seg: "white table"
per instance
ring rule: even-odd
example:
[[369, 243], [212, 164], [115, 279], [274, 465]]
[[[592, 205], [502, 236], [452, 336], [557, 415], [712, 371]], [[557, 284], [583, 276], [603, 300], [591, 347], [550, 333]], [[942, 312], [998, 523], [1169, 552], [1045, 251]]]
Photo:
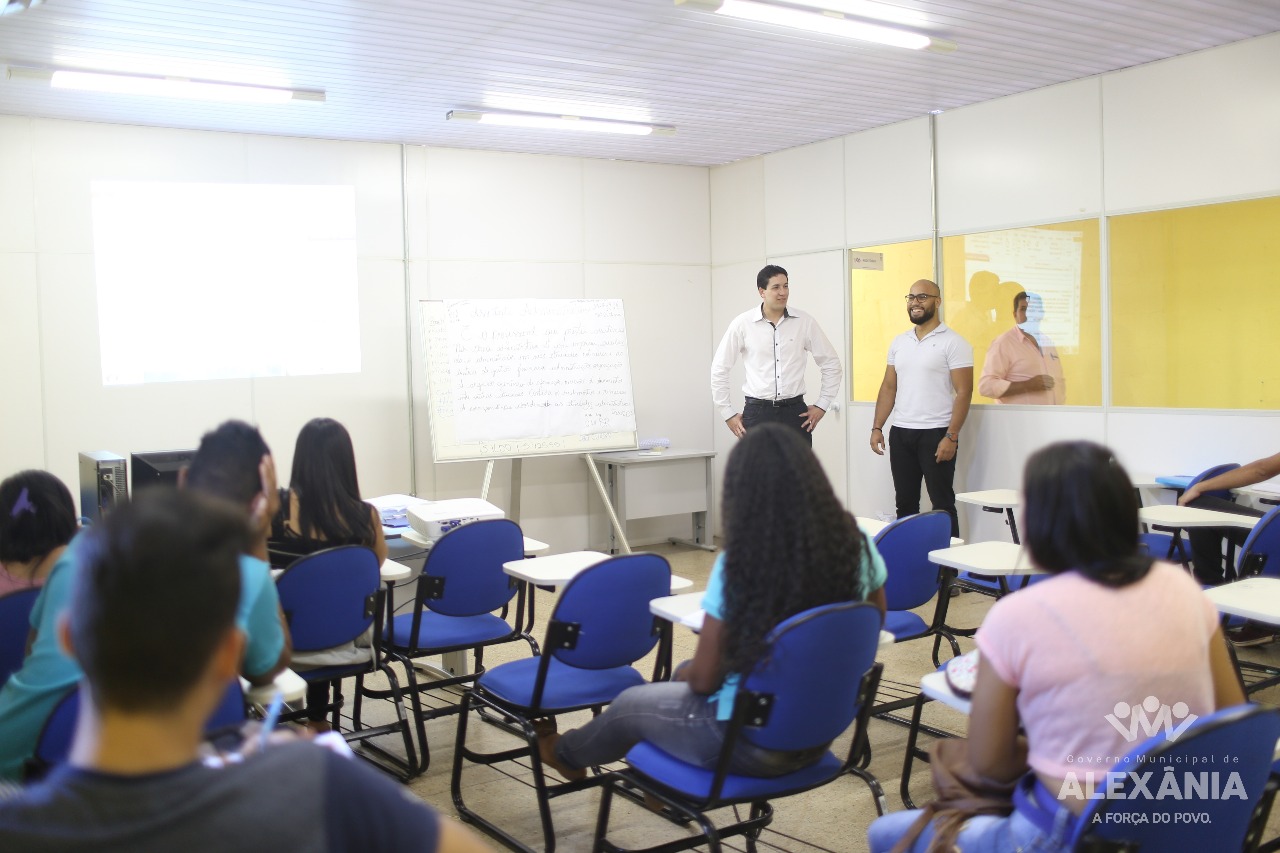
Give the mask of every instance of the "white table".
[[1280, 625], [1280, 579], [1274, 578], [1254, 577], [1210, 588], [1205, 593], [1221, 613], [1253, 620], [1272, 625]]
[[1280, 485], [1273, 483], [1263, 483], [1252, 486], [1244, 487], [1232, 490], [1236, 493], [1256, 499], [1259, 503], [1270, 506], [1280, 505]]
[[[700, 631], [705, 617], [701, 604], [704, 592], [694, 592], [653, 599], [650, 603], [650, 613], [673, 624], [678, 624], [695, 631]], [[891, 632], [880, 630], [878, 646], [893, 645], [895, 638]]]
[[1139, 520], [1147, 524], [1176, 529], [1231, 527], [1246, 529], [1252, 529], [1260, 519], [1256, 517], [1176, 505], [1153, 505], [1139, 508]]
[[1016, 523], [1014, 510], [1020, 505], [1020, 492], [1015, 489], [992, 489], [955, 494], [956, 500], [960, 502], [979, 505], [984, 511], [997, 513], [1002, 512], [1006, 514], [1006, 519], [1011, 531], [1011, 536], [1014, 543], [1020, 543]]
[[[532, 559], [515, 560], [504, 563], [504, 571], [509, 575], [534, 586], [558, 588], [566, 584], [583, 570], [611, 558], [610, 555], [594, 551], [576, 551]], [[671, 575], [671, 591], [686, 589], [693, 585], [693, 581], [677, 575]]]
[[[712, 550], [707, 522], [713, 503], [713, 471], [714, 451], [668, 449], [663, 452], [625, 451], [587, 454], [590, 464], [601, 463], [604, 467], [602, 474], [606, 492], [620, 523], [625, 527], [627, 520], [675, 515], [688, 513], [692, 515], [692, 538], [687, 540], [671, 537], [670, 542]], [[605, 541], [608, 552], [615, 553], [621, 548], [616, 532], [606, 517], [603, 522], [608, 531], [601, 529], [598, 514], [593, 513], [591, 542]]]
[[[855, 520], [862, 532], [873, 539], [886, 527], [891, 523], [868, 517], [855, 517]], [[964, 540], [957, 537], [950, 537], [950, 545], [955, 546], [964, 544]]]
[[929, 559], [939, 565], [961, 571], [967, 571], [978, 574], [1002, 577], [1044, 573], [1033, 564], [1023, 548], [1015, 543], [999, 541], [988, 542], [972, 543], [929, 552]]
[[[389, 558], [382, 563], [380, 570], [380, 579], [383, 583], [392, 584], [407, 579], [412, 573], [412, 568]], [[270, 573], [273, 579], [278, 579], [285, 569], [271, 569]]]
[[296, 702], [304, 699], [307, 692], [307, 682], [293, 670], [286, 668], [277, 675], [271, 684], [263, 685], [252, 685], [245, 679], [241, 677], [241, 685], [248, 703], [255, 705], [269, 705], [273, 699], [275, 693], [279, 690], [285, 702]]

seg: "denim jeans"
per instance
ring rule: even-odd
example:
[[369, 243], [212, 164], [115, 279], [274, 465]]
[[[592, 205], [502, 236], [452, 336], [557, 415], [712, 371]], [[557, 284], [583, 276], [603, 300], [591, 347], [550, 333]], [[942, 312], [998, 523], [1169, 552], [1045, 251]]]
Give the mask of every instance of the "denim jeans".
[[[1015, 811], [1008, 817], [984, 816], [973, 817], [966, 822], [957, 837], [956, 848], [964, 853], [1057, 853], [1070, 850], [1069, 812], [1059, 807], [1055, 831], [1047, 834], [1041, 831], [1019, 812]], [[906, 832], [920, 814], [920, 809], [890, 813], [873, 821], [868, 830], [868, 837], [871, 853], [887, 853]], [[914, 853], [923, 853], [928, 847], [933, 835], [933, 828], [931, 823], [917, 838], [911, 849]]]
[[[683, 682], [660, 682], [637, 686], [624, 691], [600, 715], [584, 726], [564, 733], [556, 744], [557, 757], [568, 766], [582, 768], [604, 764], [621, 759], [638, 741], [647, 741], [675, 757], [709, 770], [714, 768], [720, 754], [728, 724], [716, 720], [716, 707], [709, 696], [696, 694]], [[740, 736], [730, 766], [731, 773], [760, 777], [772, 777], [792, 772], [812, 763], [825, 754], [827, 746], [799, 752], [785, 752], [762, 749], [746, 742]]]
[[919, 513], [922, 477], [934, 509], [946, 511], [951, 519], [951, 536], [960, 537], [953, 484], [956, 464], [955, 458], [939, 463], [935, 457], [938, 446], [946, 434], [946, 427], [927, 429], [904, 428], [895, 425], [891, 428], [888, 440], [891, 472], [895, 489], [897, 517], [902, 518]]

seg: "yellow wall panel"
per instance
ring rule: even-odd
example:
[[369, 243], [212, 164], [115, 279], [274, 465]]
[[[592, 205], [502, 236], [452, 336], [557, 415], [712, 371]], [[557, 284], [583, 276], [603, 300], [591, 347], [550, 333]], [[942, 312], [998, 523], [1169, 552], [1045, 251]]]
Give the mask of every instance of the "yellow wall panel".
[[1112, 404], [1118, 406], [1244, 409], [1280, 409], [1280, 344], [1273, 327], [1280, 314], [1280, 197], [1113, 217], [1109, 219], [1112, 329]]
[[[917, 279], [933, 279], [933, 262], [932, 241], [927, 239], [896, 244], [867, 247], [851, 251], [851, 388], [854, 401], [874, 401], [885, 373], [888, 349], [892, 339], [910, 326], [904, 296]], [[879, 254], [883, 270], [858, 269], [858, 258], [874, 259]]]

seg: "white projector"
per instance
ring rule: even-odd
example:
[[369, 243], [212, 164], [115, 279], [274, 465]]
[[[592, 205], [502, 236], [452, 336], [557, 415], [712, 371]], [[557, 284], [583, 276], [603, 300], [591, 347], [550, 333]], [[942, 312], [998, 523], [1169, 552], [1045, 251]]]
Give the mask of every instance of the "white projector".
[[475, 521], [504, 518], [505, 514], [503, 510], [486, 501], [476, 498], [463, 498], [427, 502], [409, 506], [407, 513], [409, 525], [417, 533], [429, 541], [434, 542], [453, 529]]

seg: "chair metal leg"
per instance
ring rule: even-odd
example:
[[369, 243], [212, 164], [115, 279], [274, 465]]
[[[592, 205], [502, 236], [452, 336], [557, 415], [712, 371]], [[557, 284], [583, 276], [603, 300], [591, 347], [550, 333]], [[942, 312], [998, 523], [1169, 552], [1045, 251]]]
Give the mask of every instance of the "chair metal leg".
[[927, 756], [922, 751], [918, 751], [916, 746], [920, 729], [920, 721], [924, 704], [930, 700], [922, 691], [917, 698], [914, 706], [909, 729], [900, 784], [900, 795], [905, 806], [909, 809], [915, 808], [915, 804], [910, 794], [910, 782], [913, 762], [917, 756], [927, 760]]

